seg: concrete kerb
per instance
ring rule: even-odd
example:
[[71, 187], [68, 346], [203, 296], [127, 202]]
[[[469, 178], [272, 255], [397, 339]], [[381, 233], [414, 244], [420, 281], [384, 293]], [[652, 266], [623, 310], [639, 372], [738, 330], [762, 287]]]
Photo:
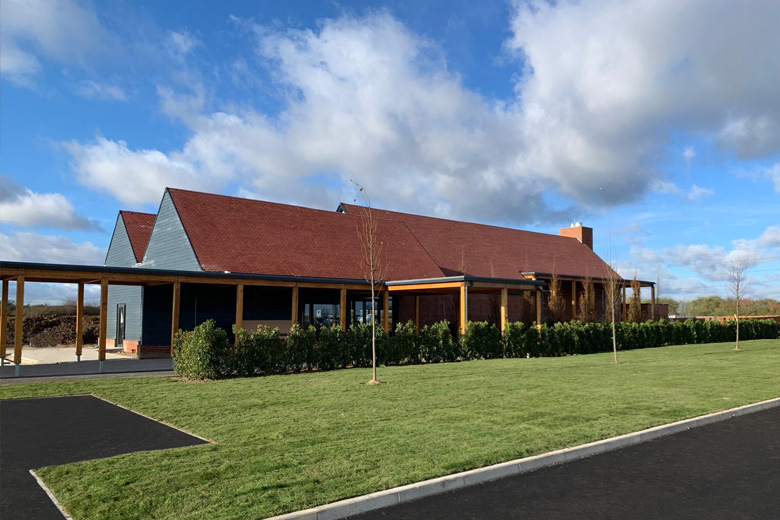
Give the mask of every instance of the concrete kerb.
[[337, 520], [389, 506], [485, 482], [532, 471], [544, 467], [576, 460], [625, 447], [727, 419], [775, 407], [780, 406], [780, 397], [772, 399], [680, 421], [582, 445], [475, 469], [335, 502], [309, 509], [272, 517], [267, 520]]
[[29, 470], [29, 472], [35, 479], [39, 485], [44, 491], [66, 520], [73, 520], [72, 518], [62, 506], [51, 491], [33, 469]]

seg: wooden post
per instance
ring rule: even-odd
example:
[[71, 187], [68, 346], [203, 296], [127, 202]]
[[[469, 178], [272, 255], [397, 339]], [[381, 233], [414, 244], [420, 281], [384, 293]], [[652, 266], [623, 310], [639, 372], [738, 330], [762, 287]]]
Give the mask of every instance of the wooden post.
[[385, 333], [390, 333], [390, 324], [389, 320], [390, 316], [389, 299], [389, 291], [385, 290], [382, 294], [383, 294], [383, 305], [382, 326]]
[[415, 295], [415, 329], [417, 335], [418, 333], [419, 336], [420, 324], [420, 295]]
[[104, 278], [101, 280], [99, 325], [98, 356], [98, 361], [104, 361], [106, 357], [106, 344], [107, 322], [108, 289], [108, 281]]
[[576, 319], [577, 313], [576, 314], [577, 300], [577, 289], [576, 284], [577, 284], [576, 280], [573, 280], [571, 290], [572, 288], [572, 309], [571, 318], [572, 320]]
[[464, 282], [460, 287], [460, 293], [459, 304], [460, 308], [459, 317], [460, 317], [459, 322], [460, 333], [464, 335], [466, 334], [467, 323], [468, 319], [468, 288]]
[[171, 357], [174, 357], [174, 342], [175, 336], [179, 329], [180, 300], [181, 284], [177, 279], [173, 284], [172, 291], [172, 311], [170, 343], [170, 349]]
[[502, 288], [500, 298], [500, 324], [501, 334], [504, 335], [506, 331], [507, 318], [508, 310], [508, 288]]
[[537, 286], [536, 293], [536, 316], [537, 328], [541, 330], [542, 320], [542, 293], [541, 289]]
[[8, 303], [9, 281], [4, 279], [2, 282], [2, 299], [0, 305], [0, 356], [4, 364], [7, 348], [7, 333], [8, 311]]
[[655, 289], [655, 285], [651, 285], [651, 320], [655, 320], [656, 318], [656, 302]]
[[342, 288], [340, 292], [340, 327], [345, 330], [347, 326], [347, 289]]
[[19, 365], [21, 364], [22, 357], [24, 306], [24, 276], [17, 276], [15, 320], [14, 356], [14, 364]]
[[236, 314], [235, 321], [236, 331], [243, 329], [243, 318], [244, 296], [244, 285], [239, 283], [236, 287]]
[[297, 324], [298, 320], [298, 302], [299, 290], [297, 286], [293, 286], [292, 289], [292, 297], [291, 320], [291, 327]]
[[83, 332], [84, 310], [84, 283], [79, 281], [77, 291], [76, 314], [76, 335], [75, 352], [77, 357], [82, 356], [83, 344]]

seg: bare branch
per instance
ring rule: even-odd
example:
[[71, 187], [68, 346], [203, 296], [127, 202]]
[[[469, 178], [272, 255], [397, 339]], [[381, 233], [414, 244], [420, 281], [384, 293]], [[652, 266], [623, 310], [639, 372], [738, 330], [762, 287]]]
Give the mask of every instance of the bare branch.
[[736, 325], [736, 342], [734, 350], [739, 352], [739, 333], [740, 303], [744, 300], [747, 293], [747, 289], [751, 281], [749, 271], [752, 264], [751, 259], [740, 249], [730, 263], [730, 276], [727, 291], [734, 301], [734, 305]]
[[[376, 310], [377, 292], [380, 288], [383, 281], [387, 279], [388, 264], [384, 260], [385, 243], [379, 237], [379, 220], [375, 217], [368, 194], [364, 187], [357, 182], [352, 181], [358, 188], [359, 194], [364, 198], [365, 206], [361, 208], [361, 216], [356, 222], [357, 234], [361, 244], [362, 252], [361, 262], [363, 269], [364, 278], [371, 286], [372, 316], [371, 322], [372, 328], [372, 377], [371, 384], [379, 383], [376, 376], [376, 324], [377, 314]], [[384, 309], [385, 314], [390, 309]]]

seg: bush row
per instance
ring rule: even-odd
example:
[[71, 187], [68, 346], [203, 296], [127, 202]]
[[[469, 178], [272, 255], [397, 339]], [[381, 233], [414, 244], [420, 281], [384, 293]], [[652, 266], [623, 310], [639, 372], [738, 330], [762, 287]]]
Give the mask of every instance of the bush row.
[[[338, 326], [318, 329], [294, 326], [286, 338], [281, 337], [279, 330], [261, 326], [254, 332], [237, 331], [235, 344], [228, 343], [227, 333], [210, 320], [190, 331], [179, 331], [174, 342], [175, 368], [178, 375], [195, 379], [215, 379], [227, 377], [278, 374], [314, 369], [329, 370], [351, 366], [366, 367], [371, 365], [371, 326], [363, 323], [345, 330]], [[611, 326], [607, 323], [584, 323], [576, 321], [528, 328], [521, 322], [508, 323], [504, 336], [495, 325], [484, 322], [469, 322], [466, 334], [454, 338], [446, 321], [422, 327], [418, 335], [412, 322], [397, 325], [391, 337], [377, 330], [377, 364], [390, 365], [448, 362], [461, 360], [572, 355], [612, 351]], [[689, 320], [684, 322], [668, 322], [618, 323], [615, 330], [619, 350], [671, 345], [735, 341], [736, 325], [733, 321], [726, 322]], [[780, 335], [780, 323], [770, 320], [741, 320], [740, 325], [740, 339], [777, 339]]]

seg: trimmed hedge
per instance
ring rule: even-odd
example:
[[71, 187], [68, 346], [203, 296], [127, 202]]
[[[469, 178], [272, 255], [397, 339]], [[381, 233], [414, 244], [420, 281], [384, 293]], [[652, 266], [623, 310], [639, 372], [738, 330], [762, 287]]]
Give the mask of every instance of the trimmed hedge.
[[[279, 330], [261, 326], [254, 332], [236, 331], [236, 343], [230, 346], [225, 331], [216, 327], [212, 319], [190, 331], [178, 331], [174, 342], [175, 370], [179, 376], [195, 379], [212, 379], [277, 374], [315, 369], [328, 370], [349, 367], [366, 367], [371, 365], [371, 325], [361, 324], [345, 330], [338, 326], [316, 330], [313, 326], [304, 329], [296, 324], [285, 339], [281, 338]], [[417, 334], [412, 321], [397, 325], [391, 337], [377, 329], [377, 363], [385, 365], [401, 365], [515, 357], [544, 357], [587, 354], [612, 351], [610, 323], [564, 322], [527, 328], [520, 322], [508, 323], [503, 338], [497, 326], [486, 322], [469, 322], [465, 335], [454, 339], [447, 321], [422, 327]], [[735, 341], [736, 325], [733, 321], [720, 322], [688, 320], [684, 322], [649, 321], [638, 323], [616, 323], [618, 350], [659, 347], [667, 345], [696, 344]], [[780, 335], [780, 323], [770, 320], [742, 319], [740, 323], [740, 340], [777, 339]]]

